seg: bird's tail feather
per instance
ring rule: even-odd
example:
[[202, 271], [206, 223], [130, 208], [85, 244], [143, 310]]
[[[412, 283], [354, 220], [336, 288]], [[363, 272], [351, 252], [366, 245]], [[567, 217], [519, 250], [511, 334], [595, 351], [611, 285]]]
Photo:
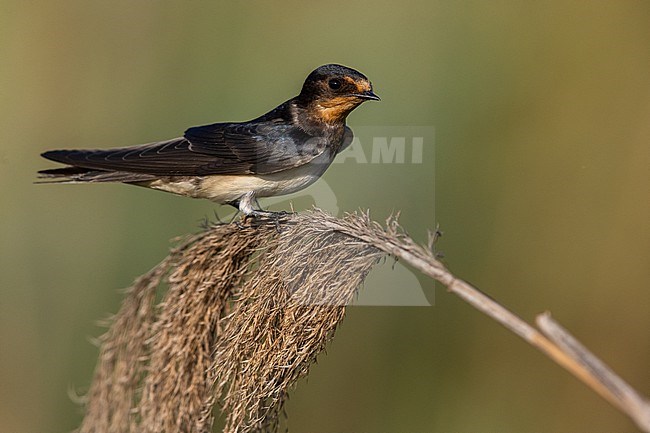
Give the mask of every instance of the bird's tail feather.
[[38, 172], [38, 178], [43, 180], [40, 180], [35, 183], [76, 183], [99, 182], [110, 182], [133, 183], [148, 181], [156, 179], [156, 176], [146, 174], [115, 171], [105, 171], [72, 166], [60, 168], [43, 170]]

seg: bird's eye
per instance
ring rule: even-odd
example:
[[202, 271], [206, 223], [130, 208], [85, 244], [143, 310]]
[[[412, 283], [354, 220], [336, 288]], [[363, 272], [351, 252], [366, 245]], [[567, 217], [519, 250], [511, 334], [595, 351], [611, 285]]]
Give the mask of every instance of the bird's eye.
[[334, 90], [337, 90], [341, 88], [342, 84], [341, 80], [337, 79], [330, 79], [328, 83], [329, 87]]

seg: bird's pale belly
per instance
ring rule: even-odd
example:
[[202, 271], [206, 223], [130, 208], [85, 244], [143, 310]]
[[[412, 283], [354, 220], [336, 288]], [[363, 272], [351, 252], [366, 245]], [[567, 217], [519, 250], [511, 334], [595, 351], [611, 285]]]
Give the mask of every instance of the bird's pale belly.
[[171, 177], [148, 182], [148, 187], [155, 189], [191, 197], [208, 199], [215, 202], [224, 203], [237, 201], [243, 196], [252, 192], [255, 197], [267, 197], [290, 194], [305, 188], [318, 180], [330, 165], [333, 159], [329, 151], [325, 152], [305, 165], [275, 173], [264, 175], [220, 175], [204, 176], [199, 178]]

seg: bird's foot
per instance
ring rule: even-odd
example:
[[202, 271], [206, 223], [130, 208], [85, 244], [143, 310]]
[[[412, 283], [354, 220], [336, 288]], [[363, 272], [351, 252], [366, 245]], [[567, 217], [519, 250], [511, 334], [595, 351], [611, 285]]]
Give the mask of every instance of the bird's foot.
[[252, 211], [249, 215], [260, 218], [282, 218], [280, 217], [291, 215], [292, 213], [284, 211], [275, 211], [257, 210], [257, 209]]
[[259, 210], [255, 209], [246, 214], [246, 217], [250, 217], [262, 221], [266, 220], [273, 221], [279, 221], [287, 218], [288, 216], [293, 215], [293, 213], [282, 211], [275, 212], [273, 211]]
[[[280, 223], [285, 222], [290, 214], [284, 211], [276, 212], [262, 210], [260, 204], [252, 191], [245, 194], [238, 200], [229, 204], [238, 206], [239, 211], [244, 214], [244, 219], [250, 219], [257, 224], [270, 223], [274, 223], [279, 232]], [[252, 205], [257, 204], [257, 209]]]
[[284, 211], [275, 212], [271, 211], [259, 210], [253, 210], [244, 216], [245, 218], [249, 218], [253, 219], [254, 223], [263, 224], [269, 223], [275, 225], [277, 231], [280, 232], [281, 223], [285, 222], [292, 213]]

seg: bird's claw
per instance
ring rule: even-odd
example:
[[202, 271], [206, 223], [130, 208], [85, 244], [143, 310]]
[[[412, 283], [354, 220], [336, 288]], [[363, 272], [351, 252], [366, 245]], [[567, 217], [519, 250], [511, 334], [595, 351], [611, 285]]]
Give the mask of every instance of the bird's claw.
[[263, 218], [270, 219], [278, 219], [290, 215], [291, 213], [284, 211], [278, 211], [276, 212], [272, 211], [258, 210], [254, 210], [247, 215], [256, 218], [265, 219]]
[[262, 223], [269, 223], [274, 224], [278, 233], [280, 232], [281, 224], [284, 221], [291, 215], [293, 215], [293, 213], [282, 211], [275, 212], [271, 211], [258, 210], [254, 210], [246, 214], [245, 218], [252, 218], [255, 222]]

